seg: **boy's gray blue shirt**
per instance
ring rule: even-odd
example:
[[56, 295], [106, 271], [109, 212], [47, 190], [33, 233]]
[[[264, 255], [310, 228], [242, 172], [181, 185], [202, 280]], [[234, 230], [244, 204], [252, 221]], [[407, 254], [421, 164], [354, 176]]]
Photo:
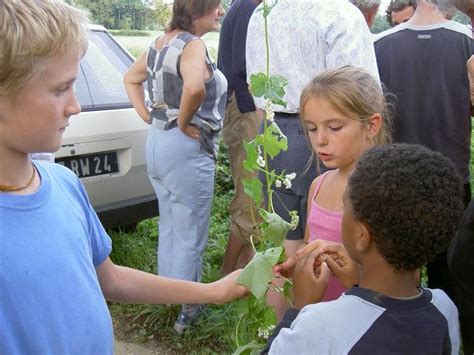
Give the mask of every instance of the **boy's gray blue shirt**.
[[458, 313], [454, 304], [444, 292], [439, 290], [422, 289], [420, 296], [409, 299], [394, 299], [364, 288], [354, 287], [333, 302], [323, 302], [303, 308], [290, 327], [282, 329], [271, 345], [269, 354], [353, 354], [386, 353], [411, 354], [458, 354], [460, 342], [459, 335]]

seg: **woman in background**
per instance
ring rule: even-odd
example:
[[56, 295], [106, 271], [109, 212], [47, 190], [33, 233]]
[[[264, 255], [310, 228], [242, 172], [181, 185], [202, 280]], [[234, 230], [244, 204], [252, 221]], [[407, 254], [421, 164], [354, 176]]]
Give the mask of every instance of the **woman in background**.
[[[158, 254], [158, 275], [193, 281], [201, 281], [202, 257], [207, 241], [210, 214], [213, 195], [216, 152], [216, 137], [221, 129], [226, 101], [227, 81], [223, 75], [210, 60], [206, 47], [200, 37], [208, 32], [218, 30], [224, 11], [219, 0], [175, 0], [171, 22], [165, 32], [152, 43], [148, 51], [135, 62], [125, 76], [125, 85], [130, 99], [137, 112], [144, 121], [151, 125], [147, 139], [146, 154], [148, 173], [158, 199], [160, 212]], [[200, 305], [183, 304], [174, 329], [181, 334], [200, 314]], [[146, 80], [151, 111], [145, 102], [143, 84]]]

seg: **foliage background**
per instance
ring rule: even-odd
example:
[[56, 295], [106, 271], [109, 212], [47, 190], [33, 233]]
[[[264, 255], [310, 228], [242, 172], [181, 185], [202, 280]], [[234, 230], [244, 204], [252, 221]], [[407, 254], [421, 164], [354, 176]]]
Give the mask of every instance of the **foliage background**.
[[86, 10], [90, 13], [91, 19], [93, 23], [102, 25], [108, 29], [145, 30], [161, 30], [165, 28], [171, 15], [171, 7], [162, 0], [70, 0], [66, 0], [66, 2], [76, 7]]

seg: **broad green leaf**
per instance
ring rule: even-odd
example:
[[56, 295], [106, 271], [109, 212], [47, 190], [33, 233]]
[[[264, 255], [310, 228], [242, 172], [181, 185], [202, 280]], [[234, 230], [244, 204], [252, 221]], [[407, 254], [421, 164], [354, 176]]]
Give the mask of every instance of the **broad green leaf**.
[[239, 318], [249, 314], [249, 309], [248, 300], [248, 296], [247, 298], [243, 298], [238, 300], [234, 302], [234, 306], [239, 317]]
[[263, 184], [262, 183], [258, 178], [254, 178], [250, 179], [243, 179], [242, 181], [242, 185], [243, 183], [245, 193], [250, 196], [257, 206], [259, 206], [261, 201], [262, 195]]
[[257, 150], [258, 145], [255, 139], [254, 141], [248, 142], [244, 141], [244, 147], [246, 151], [247, 155], [246, 159], [243, 164], [245, 169], [249, 171], [254, 171], [259, 168], [258, 167], [257, 159], [258, 157], [258, 148]]
[[282, 246], [268, 249], [262, 252], [257, 252], [253, 258], [237, 278], [237, 282], [244, 285], [249, 288], [254, 296], [258, 299], [264, 298], [268, 285], [271, 281], [273, 277], [272, 269], [278, 260], [283, 250]]
[[265, 221], [267, 226], [264, 226], [264, 235], [265, 239], [271, 243], [276, 246], [281, 246], [285, 240], [288, 232], [291, 228], [291, 224], [282, 219], [278, 214], [274, 213], [270, 213], [260, 208], [260, 214]]
[[274, 307], [269, 307], [266, 302], [266, 298], [259, 298], [261, 299], [256, 298], [253, 294], [251, 294], [247, 297], [248, 303], [248, 308], [249, 312], [251, 315], [255, 315], [260, 325], [261, 321], [265, 319], [265, 315], [268, 310], [274, 311]]
[[273, 103], [281, 106], [286, 107], [286, 103], [283, 99], [285, 92], [284, 88], [289, 83], [285, 78], [279, 75], [274, 74], [269, 77], [265, 74], [260, 72], [261, 73], [253, 74], [250, 77], [251, 90], [253, 95], [257, 97], [262, 97], [270, 99]]
[[233, 355], [239, 355], [256, 354], [260, 353], [260, 352], [265, 346], [265, 344], [257, 343], [255, 340], [251, 341], [251, 342], [241, 346], [234, 351]]
[[285, 298], [291, 299], [291, 294], [290, 292], [292, 287], [292, 283], [289, 281], [285, 281], [283, 288], [283, 294], [287, 297]]
[[263, 315], [261, 318], [261, 327], [266, 329], [269, 330], [270, 334], [273, 329], [277, 323], [276, 313], [274, 307], [266, 307]]
[[256, 97], [261, 97], [265, 95], [268, 90], [269, 82], [269, 80], [268, 76], [263, 73], [259, 72], [261, 73], [253, 74], [250, 77], [250, 83], [251, 87], [252, 95]]
[[280, 75], [272, 74], [269, 79], [268, 89], [264, 97], [270, 99], [273, 103], [281, 106], [286, 107], [286, 103], [283, 99], [285, 92], [284, 88], [288, 83], [287, 79]]
[[265, 151], [273, 158], [279, 154], [282, 150], [286, 151], [288, 148], [288, 144], [287, 137], [283, 134], [278, 126], [275, 122], [272, 122], [267, 128], [264, 134], [264, 143], [263, 143]]

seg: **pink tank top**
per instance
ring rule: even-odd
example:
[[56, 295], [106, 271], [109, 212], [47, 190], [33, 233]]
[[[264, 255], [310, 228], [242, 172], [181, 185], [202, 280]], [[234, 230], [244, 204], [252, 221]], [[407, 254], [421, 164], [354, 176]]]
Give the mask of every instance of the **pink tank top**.
[[[320, 189], [322, 183], [329, 172], [329, 171], [321, 175], [321, 176], [316, 186], [313, 196], [311, 196], [311, 207], [307, 221], [309, 228], [309, 242], [319, 239], [341, 243], [342, 243], [341, 225], [342, 221], [342, 212], [332, 211], [322, 208], [315, 202], [315, 198]], [[337, 299], [345, 290], [341, 283], [333, 275], [330, 280], [322, 301], [329, 301]]]

